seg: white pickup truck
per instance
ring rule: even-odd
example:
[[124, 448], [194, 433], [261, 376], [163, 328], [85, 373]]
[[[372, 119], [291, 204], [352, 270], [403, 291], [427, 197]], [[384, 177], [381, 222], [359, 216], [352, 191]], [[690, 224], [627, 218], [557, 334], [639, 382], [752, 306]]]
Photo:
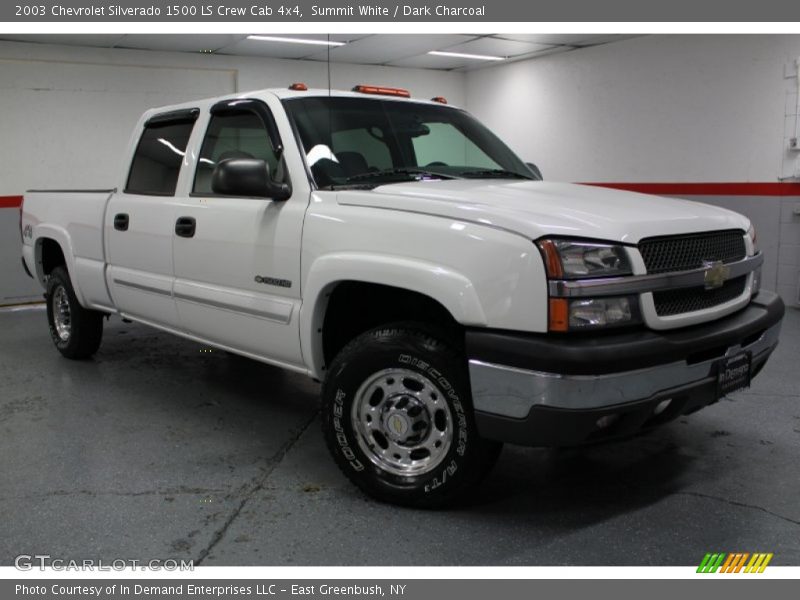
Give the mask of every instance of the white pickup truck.
[[326, 443], [342, 471], [365, 492], [385, 501], [418, 506], [442, 505], [462, 496], [489, 471], [503, 442], [545, 446], [568, 446], [627, 436], [697, 410], [750, 383], [776, 347], [784, 308], [779, 296], [759, 289], [762, 258], [750, 220], [734, 212], [702, 204], [587, 186], [546, 182], [475, 118], [440, 99], [415, 101], [404, 90], [367, 86], [334, 93], [295, 85], [147, 110], [134, 130], [116, 189], [31, 191], [25, 195], [21, 221], [23, 267], [45, 287], [50, 332], [57, 349], [67, 358], [90, 358], [99, 348], [104, 317], [115, 314], [237, 354], [299, 372], [323, 382], [321, 419]]

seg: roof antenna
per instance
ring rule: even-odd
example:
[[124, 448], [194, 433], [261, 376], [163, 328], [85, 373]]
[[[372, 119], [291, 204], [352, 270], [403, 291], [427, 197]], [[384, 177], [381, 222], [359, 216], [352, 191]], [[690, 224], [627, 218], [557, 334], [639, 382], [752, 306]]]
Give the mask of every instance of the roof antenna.
[[[329, 130], [328, 145], [331, 155], [331, 159], [336, 160], [333, 151], [332, 126], [332, 115], [331, 98], [332, 94], [331, 89], [331, 60], [330, 56], [331, 52], [331, 44], [327, 43], [327, 68], [328, 90], [328, 95], [329, 99], [328, 106], [328, 120]], [[331, 35], [328, 32], [327, 37], [327, 41], [330, 42]]]
[[331, 57], [330, 59], [331, 47], [330, 40], [331, 36], [329, 32], [327, 35], [327, 41], [329, 42], [327, 45], [327, 68], [328, 88], [328, 92], [329, 98], [331, 95]]

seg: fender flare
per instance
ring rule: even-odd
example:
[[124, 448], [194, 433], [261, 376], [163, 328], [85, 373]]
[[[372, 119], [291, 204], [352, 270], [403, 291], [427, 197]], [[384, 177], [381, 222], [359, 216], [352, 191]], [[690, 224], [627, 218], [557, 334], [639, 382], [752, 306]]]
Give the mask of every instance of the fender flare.
[[34, 227], [33, 237], [35, 269], [38, 281], [45, 287], [45, 275], [43, 271], [42, 258], [42, 242], [46, 239], [56, 242], [60, 247], [65, 260], [67, 270], [70, 277], [75, 294], [81, 306], [85, 306], [85, 301], [76, 278], [75, 258], [70, 238], [68, 233], [64, 228], [49, 224], [42, 224]]
[[471, 281], [462, 274], [452, 269], [434, 263], [392, 255], [356, 252], [339, 252], [318, 257], [310, 266], [303, 285], [303, 300], [299, 315], [301, 352], [311, 375], [318, 379], [323, 379], [324, 361], [321, 331], [327, 307], [327, 298], [336, 285], [345, 281], [355, 281], [401, 288], [427, 296], [440, 303], [452, 315], [456, 322], [472, 326], [486, 326], [486, 318], [476, 290]]

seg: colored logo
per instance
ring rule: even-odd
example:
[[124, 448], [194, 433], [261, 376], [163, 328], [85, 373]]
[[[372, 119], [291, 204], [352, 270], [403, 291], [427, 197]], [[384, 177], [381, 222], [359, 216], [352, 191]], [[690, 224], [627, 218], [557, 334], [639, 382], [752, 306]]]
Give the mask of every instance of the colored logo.
[[399, 435], [403, 435], [407, 432], [408, 428], [408, 424], [406, 420], [401, 416], [397, 414], [394, 414], [389, 417], [388, 422], [389, 427], [395, 434]]
[[705, 289], [709, 290], [718, 288], [722, 286], [728, 278], [730, 274], [730, 268], [721, 261], [704, 261], [703, 265], [705, 269], [704, 276]]
[[769, 563], [773, 557], [773, 553], [706, 553], [696, 572], [701, 573], [763, 573]]

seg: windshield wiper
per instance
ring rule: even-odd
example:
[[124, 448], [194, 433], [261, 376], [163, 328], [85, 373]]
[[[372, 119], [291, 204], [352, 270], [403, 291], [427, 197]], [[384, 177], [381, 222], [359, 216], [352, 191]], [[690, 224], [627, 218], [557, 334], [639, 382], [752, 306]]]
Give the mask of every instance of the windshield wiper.
[[534, 178], [520, 173], [503, 169], [484, 169], [482, 170], [474, 170], [461, 172], [460, 175], [469, 178], [512, 178], [519, 179], [534, 180]]
[[347, 177], [345, 180], [346, 183], [365, 181], [399, 175], [419, 176], [421, 178], [455, 179], [459, 176], [429, 170], [424, 168], [404, 167], [385, 169], [384, 170], [362, 173]]

